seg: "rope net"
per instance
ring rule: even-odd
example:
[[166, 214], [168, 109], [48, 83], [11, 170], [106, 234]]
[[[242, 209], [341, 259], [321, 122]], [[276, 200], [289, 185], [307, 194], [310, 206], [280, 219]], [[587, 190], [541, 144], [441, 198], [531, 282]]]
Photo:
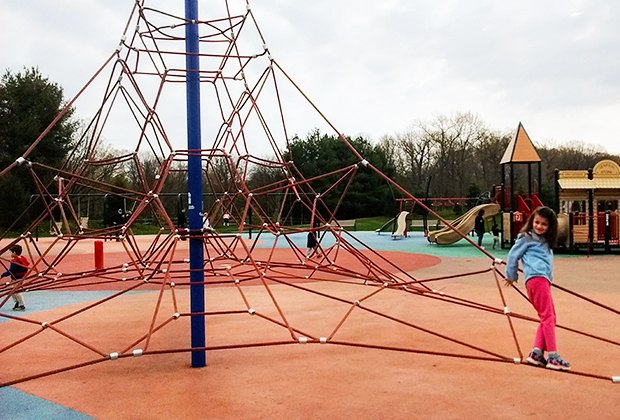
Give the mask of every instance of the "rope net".
[[[200, 238], [204, 245], [204, 268], [207, 303], [207, 350], [283, 345], [322, 344], [426, 354], [502, 363], [520, 363], [524, 357], [519, 329], [537, 322], [525, 297], [517, 288], [503, 289], [501, 263], [483, 249], [478, 250], [488, 258], [481, 269], [425, 278], [414, 276], [382, 252], [375, 251], [342, 226], [336, 217], [341, 204], [351, 199], [349, 187], [358, 175], [378, 177], [401, 195], [426, 209], [423, 203], [384, 174], [356, 150], [312, 102], [271, 54], [248, 2], [212, 1], [203, 7], [213, 19], [200, 20], [200, 77], [204, 108], [202, 150], [187, 150], [185, 143], [184, 87], [185, 77], [184, 30], [188, 22], [166, 2], [135, 1], [119, 45], [78, 94], [21, 157], [0, 172], [0, 177], [20, 170], [28, 174], [38, 194], [15, 221], [33, 220], [16, 239], [3, 234], [0, 250], [3, 254], [14, 244], [20, 244], [31, 264], [25, 278], [0, 285], [0, 328], [0, 364], [17, 367], [0, 377], [0, 387], [117, 359], [195, 350], [189, 344], [189, 282], [187, 238]], [[308, 179], [299, 169], [294, 159], [321, 158], [289, 156], [291, 127], [300, 122], [329, 128], [349, 150], [341, 169]], [[188, 155], [200, 154], [203, 165], [203, 182], [212, 199], [204, 203], [205, 227], [198, 232], [178, 227], [162, 192], [175, 181], [185, 180]], [[60, 167], [52, 167], [29, 158], [61, 117], [90, 93], [100, 98], [74, 150]], [[55, 308], [53, 312], [11, 313], [10, 296], [17, 292], [78, 291], [109, 290], [101, 299]], [[81, 215], [79, 196], [102, 195], [123, 210], [124, 220], [99, 227], [88, 226]], [[114, 239], [119, 254], [101, 269], [84, 269], [82, 248], [92, 249], [92, 241]], [[466, 322], [483, 322], [500, 337], [491, 344], [468, 335]], [[148, 243], [134, 234], [133, 228], [147, 216], [160, 228]], [[606, 346], [619, 346], [619, 340], [561, 325], [557, 327]], [[133, 177], [132, 188], [103, 181], [122, 167]], [[33, 232], [51, 219], [54, 238], [44, 244], [33, 239]], [[305, 235], [312, 230], [318, 235], [319, 251], [306, 258]], [[28, 346], [40, 350], [42, 360], [14, 363]], [[619, 311], [572, 292], [575, 298], [596, 306], [608, 316], [617, 316]], [[236, 232], [218, 233], [224, 213], [239, 224]], [[310, 214], [310, 227], [293, 226], [291, 214]], [[125, 143], [130, 152], [116, 152], [103, 148], [105, 140]], [[491, 302], [478, 297], [479, 287], [498, 287]], [[574, 374], [609, 380], [610, 373], [572, 370]], [[257, 174], [264, 174], [264, 182], [253, 186]], [[117, 326], [104, 332], [97, 329], [104, 324]], [[294, 296], [306, 296], [301, 308]], [[146, 309], [132, 312], [132, 302]], [[321, 322], [308, 322], [321, 312]], [[234, 340], [226, 333], [235, 327]], [[477, 247], [465, 234], [462, 239]], [[431, 209], [426, 210], [449, 225]]]

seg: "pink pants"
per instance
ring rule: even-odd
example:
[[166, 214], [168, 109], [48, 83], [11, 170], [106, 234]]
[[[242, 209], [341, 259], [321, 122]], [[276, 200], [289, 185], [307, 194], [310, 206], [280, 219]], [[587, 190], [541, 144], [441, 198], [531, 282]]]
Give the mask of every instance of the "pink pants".
[[532, 277], [526, 283], [526, 287], [529, 299], [536, 310], [538, 314], [540, 321], [536, 334], [534, 342], [534, 347], [540, 348], [542, 351], [553, 352], [557, 351], [555, 330], [556, 320], [556, 315], [551, 290], [550, 282], [545, 277]]

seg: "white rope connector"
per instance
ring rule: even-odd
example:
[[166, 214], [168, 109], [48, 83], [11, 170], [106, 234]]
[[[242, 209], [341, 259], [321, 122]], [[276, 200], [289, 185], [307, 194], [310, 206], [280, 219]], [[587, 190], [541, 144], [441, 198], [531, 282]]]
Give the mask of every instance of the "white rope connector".
[[327, 343], [328, 340], [327, 337], [320, 337], [320, 340], [319, 340], [321, 344], [323, 344]]
[[120, 280], [125, 281], [128, 279], [126, 277], [121, 277], [123, 278]]
[[171, 282], [170, 285], [171, 288], [174, 288], [176, 286], [175, 282]]
[[354, 301], [354, 305], [359, 306], [360, 305], [360, 301], [359, 300], [355, 300], [357, 301]]
[[42, 322], [41, 325], [42, 329], [46, 329], [49, 325], [48, 326], [48, 322]]
[[521, 358], [517, 357], [515, 357], [514, 359], [513, 357], [513, 362], [516, 364], [520, 364], [521, 362]]
[[504, 306], [503, 313], [506, 315], [511, 313], [511, 311], [509, 307], [507, 305], [505, 308]]
[[134, 357], [137, 357], [142, 355], [143, 354], [143, 350], [141, 349], [136, 349], [135, 351], [134, 349], [132, 353]]
[[115, 360], [119, 358], [119, 353], [117, 352], [113, 352], [109, 354], [110, 361], [111, 360]]
[[16, 163], [20, 165], [24, 163], [27, 160], [23, 157], [20, 157], [16, 159]]
[[364, 158], [361, 162], [362, 165], [364, 166], [368, 166], [369, 162], [365, 159]]
[[161, 175], [160, 174], [156, 174], [155, 176], [155, 180], [159, 180], [161, 177]]
[[166, 268], [162, 268], [164, 269], [161, 269], [161, 273], [165, 273], [163, 274], [167, 273], [167, 269]]
[[185, 258], [183, 261], [185, 262], [183, 263], [189, 263], [190, 262], [189, 258]]
[[128, 268], [127, 267], [123, 267], [122, 270], [123, 272], [127, 272], [128, 270]]
[[256, 311], [254, 308], [249, 308], [248, 311], [250, 315], [254, 315]]
[[251, 7], [249, 3], [246, 3], [246, 9], [248, 12], [251, 11]]
[[499, 265], [501, 265], [503, 262], [504, 261], [500, 258], [495, 258], [494, 260], [494, 264]]
[[174, 313], [172, 317], [176, 320], [177, 319], [180, 317], [180, 313], [176, 312], [177, 313]]
[[611, 379], [613, 383], [620, 383], [620, 376], [612, 376]]
[[308, 342], [308, 338], [306, 337], [301, 336], [299, 337], [298, 338], [298, 342], [302, 344], [306, 344]]

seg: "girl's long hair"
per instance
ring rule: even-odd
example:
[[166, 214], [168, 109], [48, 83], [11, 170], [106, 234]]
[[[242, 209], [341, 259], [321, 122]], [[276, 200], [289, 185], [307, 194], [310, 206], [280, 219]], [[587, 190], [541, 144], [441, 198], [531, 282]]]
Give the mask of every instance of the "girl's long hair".
[[548, 221], [548, 229], [542, 236], [548, 244], [550, 248], [554, 248], [556, 246], [558, 233], [558, 223], [556, 214], [550, 207], [542, 206], [535, 209], [530, 215], [526, 223], [521, 230], [521, 233], [530, 234], [533, 230], [533, 221], [536, 215], [537, 216], [544, 218]]

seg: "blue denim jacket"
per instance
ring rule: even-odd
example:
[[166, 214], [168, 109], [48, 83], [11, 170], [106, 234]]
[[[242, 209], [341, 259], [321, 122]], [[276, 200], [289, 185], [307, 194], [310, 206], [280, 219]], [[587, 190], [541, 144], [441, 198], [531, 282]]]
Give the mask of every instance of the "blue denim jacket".
[[510, 250], [507, 258], [506, 267], [506, 278], [510, 281], [516, 281], [518, 278], [518, 261], [522, 260], [523, 269], [526, 283], [531, 277], [544, 277], [552, 282], [553, 260], [553, 252], [544, 239], [533, 232], [525, 233], [520, 233], [514, 245]]

